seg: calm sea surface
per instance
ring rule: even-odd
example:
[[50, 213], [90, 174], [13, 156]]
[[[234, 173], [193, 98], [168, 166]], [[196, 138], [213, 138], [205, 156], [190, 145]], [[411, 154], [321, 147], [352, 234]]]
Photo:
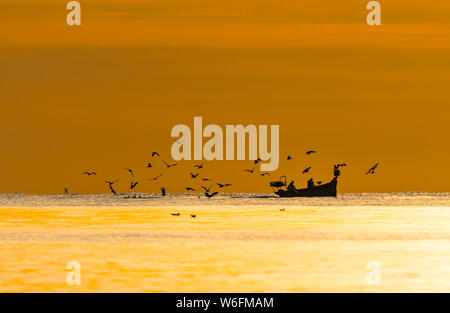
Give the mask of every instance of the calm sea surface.
[[[36, 195], [0, 195], [0, 292], [101, 292], [299, 292], [450, 291], [450, 193], [400, 193], [396, 194], [344, 194], [335, 199], [288, 199], [268, 198], [258, 194], [229, 194], [210, 199], [196, 195], [172, 195], [162, 198], [158, 195], [140, 194], [141, 198], [103, 195], [40, 196]], [[81, 285], [70, 286], [66, 283], [67, 265], [71, 261], [77, 261], [81, 266]], [[369, 262], [379, 268], [379, 285], [368, 285], [367, 278], [374, 270], [367, 267]]]

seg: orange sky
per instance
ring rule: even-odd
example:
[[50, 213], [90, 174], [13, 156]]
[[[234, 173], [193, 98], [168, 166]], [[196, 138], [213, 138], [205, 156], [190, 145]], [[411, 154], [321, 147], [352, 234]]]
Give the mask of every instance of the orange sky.
[[[0, 101], [2, 108], [0, 119], [2, 178], [0, 182], [0, 192], [60, 193], [67, 184], [72, 192], [97, 193], [108, 191], [104, 179], [120, 178], [117, 190], [126, 191], [130, 180], [123, 167], [133, 167], [142, 183], [135, 189], [142, 192], [158, 192], [161, 185], [165, 185], [169, 192], [181, 192], [185, 186], [198, 186], [188, 177], [193, 162], [181, 162], [177, 168], [166, 170], [150, 156], [151, 151], [159, 151], [164, 159], [170, 161], [171, 128], [180, 123], [192, 125], [194, 116], [203, 116], [204, 124], [280, 124], [280, 168], [268, 178], [244, 173], [242, 169], [251, 168], [251, 161], [215, 161], [205, 165], [204, 176], [234, 184], [230, 191], [270, 192], [267, 182], [285, 173], [302, 187], [308, 178], [298, 172], [311, 165], [314, 179], [325, 181], [331, 177], [331, 167], [334, 162], [347, 162], [338, 188], [342, 192], [449, 191], [449, 128], [450, 38], [449, 1], [382, 1], [382, 26], [370, 27], [365, 22], [367, 0], [288, 1], [268, 0], [248, 1], [174, 0], [160, 1], [82, 0], [82, 27], [68, 27], [65, 22], [65, 0], [3, 0], [0, 15]], [[378, 174], [369, 177], [362, 173], [376, 162], [380, 162]], [[145, 178], [155, 176], [161, 172], [165, 173], [160, 182], [144, 182]], [[96, 170], [99, 177], [83, 177], [81, 171]], [[303, 153], [308, 149], [318, 150], [317, 156], [307, 158]], [[288, 163], [284, 161], [287, 154], [294, 154], [294, 160]], [[147, 161], [156, 164], [154, 169], [145, 169]]]

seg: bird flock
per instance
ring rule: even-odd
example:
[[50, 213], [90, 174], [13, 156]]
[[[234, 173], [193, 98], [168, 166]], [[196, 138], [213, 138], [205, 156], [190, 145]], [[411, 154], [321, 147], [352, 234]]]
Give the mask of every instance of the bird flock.
[[[202, 168], [204, 170], [204, 163], [192, 165], [195, 170], [189, 172], [189, 178], [194, 181], [201, 183], [184, 187], [186, 191], [194, 192], [201, 189], [206, 198], [211, 198], [219, 194], [219, 191], [212, 189], [214, 188], [222, 190], [233, 185], [230, 183], [214, 182], [212, 179], [200, 176]], [[129, 183], [130, 190], [134, 190], [140, 182], [136, 180], [134, 170], [130, 168], [125, 168], [123, 169], [129, 173], [131, 179]], [[105, 180], [110, 192], [114, 195], [118, 195], [113, 185], [119, 180]], [[253, 165], [251, 169], [244, 169], [243, 171], [254, 175], [256, 165], [262, 161], [259, 157], [258, 159], [252, 161]], [[147, 163], [147, 168], [154, 168], [153, 164], [160, 158], [160, 154], [157, 152], [152, 152], [152, 158], [155, 160], [150, 163]], [[168, 169], [175, 167], [179, 164], [176, 163], [170, 164], [163, 160], [158, 160]], [[375, 171], [378, 167], [379, 163], [377, 163], [369, 169], [365, 174], [375, 174]], [[98, 175], [95, 171], [86, 171], [81, 174], [89, 177]], [[157, 181], [165, 173], [161, 173], [153, 177], [146, 179], [150, 181]], [[340, 167], [346, 167], [347, 163], [339, 163], [334, 165], [334, 170], [338, 171]], [[309, 166], [301, 171], [301, 174], [306, 174], [310, 172], [312, 167]], [[160, 187], [162, 197], [167, 195], [166, 187]], [[307, 156], [318, 153], [314, 150], [305, 151]], [[286, 158], [287, 163], [288, 162], [294, 159], [293, 155], [289, 154]], [[270, 176], [270, 172], [261, 172], [259, 176]], [[68, 194], [68, 189], [66, 186], [65, 190], [65, 194]], [[323, 182], [319, 181], [317, 182], [319, 185]], [[208, 181], [210, 186], [206, 187]]]
[[[197, 170], [189, 173], [190, 179], [200, 181], [204, 183], [195, 188], [190, 186], [186, 186], [185, 189], [187, 191], [195, 191], [199, 189], [203, 190], [204, 195], [208, 198], [211, 198], [215, 196], [220, 193], [217, 191], [212, 191], [213, 186], [216, 186], [219, 189], [221, 189], [232, 186], [232, 184], [228, 183], [215, 182], [215, 185], [212, 179], [205, 177], [200, 177], [200, 172], [198, 172], [204, 168], [204, 163], [193, 165], [193, 168]], [[130, 190], [135, 189], [140, 182], [135, 179], [135, 173], [133, 169], [129, 168], [122, 168], [129, 173], [131, 179], [130, 184]], [[105, 180], [110, 192], [114, 195], [118, 195], [113, 185], [120, 180], [117, 179], [115, 180]], [[170, 164], [164, 160], [160, 160], [163, 166], [169, 169], [178, 165], [177, 163]], [[94, 171], [86, 171], [81, 174], [88, 176], [95, 176], [98, 174]], [[146, 179], [152, 181], [156, 181], [164, 175], [161, 173], [156, 176]], [[166, 196], [167, 194], [166, 188], [163, 186], [160, 188], [162, 197]], [[155, 160], [160, 158], [160, 154], [157, 152], [152, 152], [152, 156]], [[147, 168], [153, 168], [154, 161], [151, 163], [147, 163]], [[213, 183], [209, 186], [205, 187], [205, 182], [209, 182]], [[65, 190], [65, 194], [68, 194], [68, 189], [66, 186]]]

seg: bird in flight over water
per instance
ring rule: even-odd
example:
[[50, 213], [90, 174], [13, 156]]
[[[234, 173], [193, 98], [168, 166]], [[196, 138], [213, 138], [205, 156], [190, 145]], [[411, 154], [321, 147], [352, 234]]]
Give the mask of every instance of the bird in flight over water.
[[267, 176], [265, 175], [269, 176], [271, 174], [267, 172], [265, 172], [260, 175], [262, 176]]
[[226, 187], [231, 186], [231, 184], [227, 184], [229, 183], [225, 184], [218, 183], [216, 184], [220, 187], [218, 188], [222, 188]]
[[83, 175], [91, 176], [92, 175], [96, 175], [96, 172], [84, 172]]
[[203, 186], [200, 187], [202, 188], [206, 191], [204, 192], [209, 192], [211, 188], [211, 186], [208, 188], [207, 188]]
[[216, 192], [214, 192], [211, 194], [210, 194], [207, 192], [205, 192], [205, 196], [209, 198], [211, 198], [218, 194], [217, 190]]
[[174, 164], [169, 164], [164, 161], [163, 162], [166, 166], [168, 168], [178, 165], [176, 163]]
[[375, 170], [378, 166], [378, 163], [375, 164], [375, 165], [368, 170], [365, 174], [375, 174]]
[[135, 182], [131, 182], [130, 189], [134, 189], [139, 182], [137, 181]]
[[195, 178], [200, 174], [198, 173], [196, 174], [190, 173], [191, 178]]
[[158, 152], [152, 152], [152, 157], [157, 156], [159, 157], [160, 156]]
[[158, 176], [148, 179], [151, 180], [155, 180], [155, 181], [164, 174], [159, 174]]
[[316, 153], [316, 151], [312, 150], [310, 150], [306, 152], [306, 155], [310, 155], [311, 154]]
[[308, 168], [304, 169], [302, 173], [304, 174], [309, 172], [311, 168], [312, 167], [306, 167]]
[[114, 195], [117, 195], [116, 192], [112, 186], [112, 185], [118, 181], [119, 180], [114, 180], [116, 181], [105, 181], [109, 186], [109, 187], [111, 191]]
[[184, 188], [188, 191], [194, 191], [196, 190], [190, 187], [189, 187]]
[[127, 170], [132, 176], [133, 177], [134, 177], [134, 173], [132, 169], [126, 168], [123, 169]]
[[202, 169], [203, 167], [203, 163], [199, 164], [201, 165], [195, 165], [193, 166], [199, 168], [197, 169]]
[[255, 168], [254, 166], [251, 170], [247, 169], [243, 171], [245, 171], [250, 173], [253, 174]]
[[287, 161], [291, 160], [292, 158], [292, 156], [290, 155], [287, 156]]

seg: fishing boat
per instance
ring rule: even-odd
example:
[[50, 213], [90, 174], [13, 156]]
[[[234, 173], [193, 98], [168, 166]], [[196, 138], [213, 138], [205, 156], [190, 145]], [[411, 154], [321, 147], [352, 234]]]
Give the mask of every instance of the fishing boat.
[[286, 176], [282, 176], [279, 181], [270, 182], [270, 185], [273, 189], [275, 193], [280, 197], [337, 197], [337, 176], [334, 177], [330, 182], [323, 184], [311, 186], [307, 188], [302, 189], [298, 189], [293, 186], [288, 186], [286, 183]]

